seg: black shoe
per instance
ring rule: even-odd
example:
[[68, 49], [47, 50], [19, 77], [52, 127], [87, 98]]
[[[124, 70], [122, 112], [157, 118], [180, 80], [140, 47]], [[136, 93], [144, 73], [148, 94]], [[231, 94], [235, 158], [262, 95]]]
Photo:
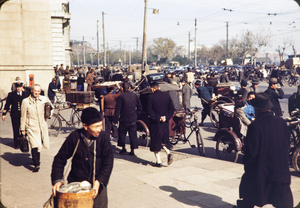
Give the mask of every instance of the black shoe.
[[128, 154], [131, 156], [136, 156], [134, 152], [132, 151]]
[[162, 167], [162, 164], [161, 163], [156, 163], [151, 165], [154, 167], [160, 167], [158, 168]]
[[126, 154], [127, 153], [126, 149], [123, 149], [119, 151], [119, 154]]
[[38, 172], [40, 168], [40, 166], [38, 165], [34, 167], [33, 172]]
[[172, 164], [173, 160], [173, 155], [172, 154], [168, 154], [168, 165]]

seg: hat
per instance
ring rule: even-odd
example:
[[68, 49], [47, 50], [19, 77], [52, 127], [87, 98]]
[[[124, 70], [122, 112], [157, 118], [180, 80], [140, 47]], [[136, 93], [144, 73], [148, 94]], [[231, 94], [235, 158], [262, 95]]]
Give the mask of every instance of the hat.
[[260, 82], [256, 79], [253, 79], [252, 81], [252, 85], [258, 85], [259, 83]]
[[247, 86], [248, 82], [247, 84], [247, 80], [243, 79], [242, 79], [240, 84], [242, 85], [240, 86]]
[[198, 79], [195, 83], [195, 85], [199, 85], [200, 86], [201, 85], [201, 81], [199, 80]]
[[102, 115], [96, 108], [92, 107], [87, 107], [89, 108], [85, 108], [82, 112], [81, 119], [82, 123], [85, 123], [87, 125], [91, 125], [91, 124], [99, 122], [103, 120], [103, 116]]
[[269, 83], [272, 84], [277, 84], [278, 82], [277, 78], [270, 78]]
[[257, 93], [255, 97], [255, 98], [252, 99], [248, 102], [255, 108], [261, 110], [270, 110], [273, 106], [272, 102], [271, 104], [270, 96], [268, 94], [264, 93]]
[[52, 82], [57, 80], [55, 79], [57, 78], [54, 78], [53, 77]]
[[24, 83], [22, 82], [24, 81], [16, 81], [15, 83], [14, 81], [15, 87], [22, 87]]

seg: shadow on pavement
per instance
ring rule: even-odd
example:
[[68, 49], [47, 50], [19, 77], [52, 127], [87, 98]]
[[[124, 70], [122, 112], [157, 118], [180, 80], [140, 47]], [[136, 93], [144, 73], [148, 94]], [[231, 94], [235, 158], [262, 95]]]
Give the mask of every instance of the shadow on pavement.
[[1, 138], [1, 144], [3, 144], [9, 147], [14, 148], [14, 139], [12, 138]]
[[[112, 144], [114, 154], [114, 158], [121, 159], [135, 163], [145, 165], [145, 166], [151, 164], [152, 164], [152, 162], [142, 159], [137, 156], [132, 156], [128, 154], [129, 152], [125, 153], [127, 154], [119, 154], [119, 150], [120, 152], [121, 148], [119, 148], [115, 145]], [[126, 150], [128, 151], [128, 149]]]
[[199, 206], [200, 203], [201, 205], [201, 201], [206, 203], [202, 205], [207, 205], [208, 203], [212, 206], [209, 207], [224, 207], [222, 208], [228, 207], [232, 207], [232, 205], [227, 203], [221, 200], [223, 199], [219, 197], [214, 195], [201, 192], [198, 191], [188, 190], [181, 191], [174, 187], [170, 186], [160, 186], [159, 188], [164, 191], [169, 192], [171, 192], [170, 197], [171, 197], [175, 199], [181, 203], [191, 206]]
[[32, 162], [32, 160], [29, 153], [15, 153], [5, 152], [5, 153], [1, 155], [1, 157], [12, 165], [15, 166], [23, 166], [29, 170], [33, 170], [33, 167], [31, 166]]

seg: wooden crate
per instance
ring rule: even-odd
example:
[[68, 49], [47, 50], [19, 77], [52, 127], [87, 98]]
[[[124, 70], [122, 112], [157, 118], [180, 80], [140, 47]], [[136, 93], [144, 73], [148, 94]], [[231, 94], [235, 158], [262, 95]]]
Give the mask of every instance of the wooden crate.
[[79, 109], [84, 109], [90, 107], [95, 107], [94, 103], [87, 103], [89, 104], [83, 103], [77, 103], [76, 108]]
[[89, 104], [94, 102], [94, 98], [95, 92], [93, 91], [87, 91], [89, 92], [83, 91], [71, 91], [66, 93], [66, 101], [69, 102], [74, 103], [78, 103]]

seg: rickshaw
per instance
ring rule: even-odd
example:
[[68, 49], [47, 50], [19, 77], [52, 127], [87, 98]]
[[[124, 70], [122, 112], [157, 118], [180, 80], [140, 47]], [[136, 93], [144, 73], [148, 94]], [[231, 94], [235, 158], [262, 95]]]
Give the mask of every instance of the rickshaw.
[[233, 97], [234, 95], [235, 88], [233, 83], [219, 83], [215, 88], [215, 97], [211, 99], [209, 103], [210, 107], [210, 118], [213, 125], [217, 128], [219, 128], [219, 120], [220, 110], [219, 105], [223, 103], [234, 103]]
[[234, 111], [234, 104], [232, 103], [223, 103], [218, 105], [219, 111], [220, 109], [219, 118], [220, 118], [219, 122], [219, 126], [220, 128], [216, 133], [213, 140], [217, 142], [216, 145], [216, 153], [218, 158], [224, 160], [235, 162], [237, 161], [238, 157], [238, 151], [242, 151], [243, 141], [243, 136], [240, 132], [241, 126], [241, 120], [235, 116]]
[[[181, 89], [178, 87], [162, 81], [163, 73], [156, 73], [158, 74], [153, 74], [149, 77], [147, 77], [149, 82], [154, 81], [158, 81], [161, 91], [169, 93], [173, 102], [175, 110], [173, 117], [169, 120], [169, 132], [170, 144], [174, 145], [178, 143], [178, 141], [188, 142], [192, 148], [196, 146], [194, 144], [193, 146], [185, 136], [186, 124], [186, 113], [179, 103], [177, 92]], [[137, 133], [139, 141], [139, 145], [148, 146], [151, 144], [150, 138], [150, 130], [149, 132], [150, 119], [147, 113], [147, 105], [149, 96], [152, 92], [149, 87], [139, 91], [139, 95], [142, 105], [142, 112], [137, 121]], [[200, 155], [204, 155], [204, 149], [203, 140], [200, 134], [199, 142], [197, 142], [198, 147]], [[189, 114], [190, 117], [194, 115], [195, 111]]]

